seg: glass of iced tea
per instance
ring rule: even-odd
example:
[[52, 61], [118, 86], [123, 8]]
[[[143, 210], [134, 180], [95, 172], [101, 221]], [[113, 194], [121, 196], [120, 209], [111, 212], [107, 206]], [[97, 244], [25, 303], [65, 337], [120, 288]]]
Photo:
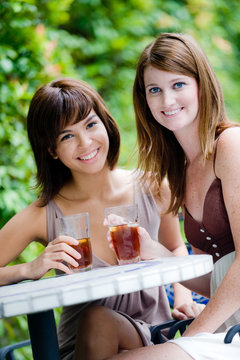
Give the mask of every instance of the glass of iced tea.
[[109, 229], [115, 253], [117, 258], [120, 265], [132, 263], [140, 261], [140, 249], [138, 231], [138, 210], [137, 203], [133, 205], [125, 206], [110, 207], [105, 209], [105, 216]]
[[56, 218], [56, 227], [58, 235], [65, 235], [70, 236], [78, 240], [78, 245], [70, 245], [75, 249], [81, 254], [81, 259], [75, 259], [78, 263], [78, 267], [74, 267], [68, 263], [69, 268], [74, 272], [85, 271], [92, 269], [92, 252], [90, 240], [90, 222], [88, 213], [80, 213], [69, 216], [60, 217]]

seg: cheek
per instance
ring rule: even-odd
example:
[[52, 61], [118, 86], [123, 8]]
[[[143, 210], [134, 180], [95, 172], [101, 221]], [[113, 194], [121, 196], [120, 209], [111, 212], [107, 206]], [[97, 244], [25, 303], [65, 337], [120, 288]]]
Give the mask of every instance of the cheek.
[[63, 162], [64, 163], [68, 160], [72, 153], [71, 144], [61, 144], [61, 146], [57, 147], [56, 150], [56, 155], [58, 156], [59, 160]]
[[109, 138], [106, 128], [104, 127], [101, 132], [101, 140], [104, 144], [105, 142], [106, 147], [109, 147]]
[[155, 99], [152, 99], [146, 98], [148, 106], [153, 116], [154, 116], [154, 114], [156, 110], [156, 101], [153, 100]]
[[195, 96], [192, 96], [192, 100], [190, 97], [189, 99], [191, 102], [193, 108], [193, 112], [194, 110], [197, 116], [199, 109], [199, 103], [198, 94], [196, 91]]
[[198, 108], [199, 104], [199, 96], [198, 87], [196, 86], [194, 86], [192, 90], [192, 91], [189, 92], [188, 100], [190, 104], [192, 104]]
[[105, 143], [107, 154], [109, 150], [109, 138], [107, 133], [106, 131], [105, 139]]

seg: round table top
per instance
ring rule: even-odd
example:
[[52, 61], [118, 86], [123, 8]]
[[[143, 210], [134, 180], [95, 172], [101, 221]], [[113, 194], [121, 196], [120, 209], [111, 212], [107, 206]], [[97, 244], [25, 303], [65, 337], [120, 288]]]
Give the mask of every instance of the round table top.
[[182, 281], [201, 276], [212, 271], [213, 265], [212, 256], [208, 255], [189, 255], [187, 256], [160, 258], [152, 260], [137, 262], [139, 263], [117, 266], [110, 266], [94, 269], [90, 271], [77, 273], [70, 275], [64, 275], [46, 278], [34, 281], [25, 281], [15, 284], [0, 287], [0, 318], [33, 313], [48, 310], [53, 308], [91, 301], [111, 296], [123, 294], [172, 283]]

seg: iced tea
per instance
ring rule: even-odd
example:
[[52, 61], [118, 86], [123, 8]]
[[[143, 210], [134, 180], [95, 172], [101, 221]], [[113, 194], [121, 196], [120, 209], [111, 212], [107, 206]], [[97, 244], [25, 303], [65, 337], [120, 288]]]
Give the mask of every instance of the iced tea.
[[74, 267], [68, 263], [69, 268], [74, 272], [85, 271], [91, 269], [92, 258], [92, 254], [90, 238], [90, 221], [88, 213], [80, 213], [78, 214], [74, 214], [69, 216], [61, 217], [56, 217], [56, 233], [59, 235], [66, 235], [78, 240], [78, 245], [72, 245], [68, 244], [78, 251], [82, 257], [79, 259], [75, 259], [78, 263], [78, 267]]
[[92, 259], [92, 252], [91, 247], [90, 238], [84, 238], [82, 239], [78, 239], [79, 244], [77, 245], [71, 245], [74, 249], [80, 253], [81, 257], [80, 259], [75, 259], [76, 263], [77, 261], [79, 266], [75, 267], [69, 264], [69, 266], [73, 271], [77, 271], [81, 270], [81, 269], [86, 271], [91, 269]]
[[124, 264], [128, 263], [137, 262], [140, 260], [139, 253], [140, 253], [140, 249], [138, 233], [138, 224], [132, 224], [130, 225], [126, 224], [115, 226], [110, 226], [109, 228], [114, 248], [117, 257], [120, 264]]

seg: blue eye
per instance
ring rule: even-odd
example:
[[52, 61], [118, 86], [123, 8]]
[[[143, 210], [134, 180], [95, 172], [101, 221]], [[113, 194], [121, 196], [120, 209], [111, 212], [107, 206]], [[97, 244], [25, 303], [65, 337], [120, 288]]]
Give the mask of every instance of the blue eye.
[[176, 82], [178, 83], [174, 84], [174, 88], [179, 89], [180, 89], [186, 84], [182, 82]]
[[149, 88], [149, 92], [153, 94], [160, 92], [160, 88], [158, 87], [154, 87], [150, 89]]

